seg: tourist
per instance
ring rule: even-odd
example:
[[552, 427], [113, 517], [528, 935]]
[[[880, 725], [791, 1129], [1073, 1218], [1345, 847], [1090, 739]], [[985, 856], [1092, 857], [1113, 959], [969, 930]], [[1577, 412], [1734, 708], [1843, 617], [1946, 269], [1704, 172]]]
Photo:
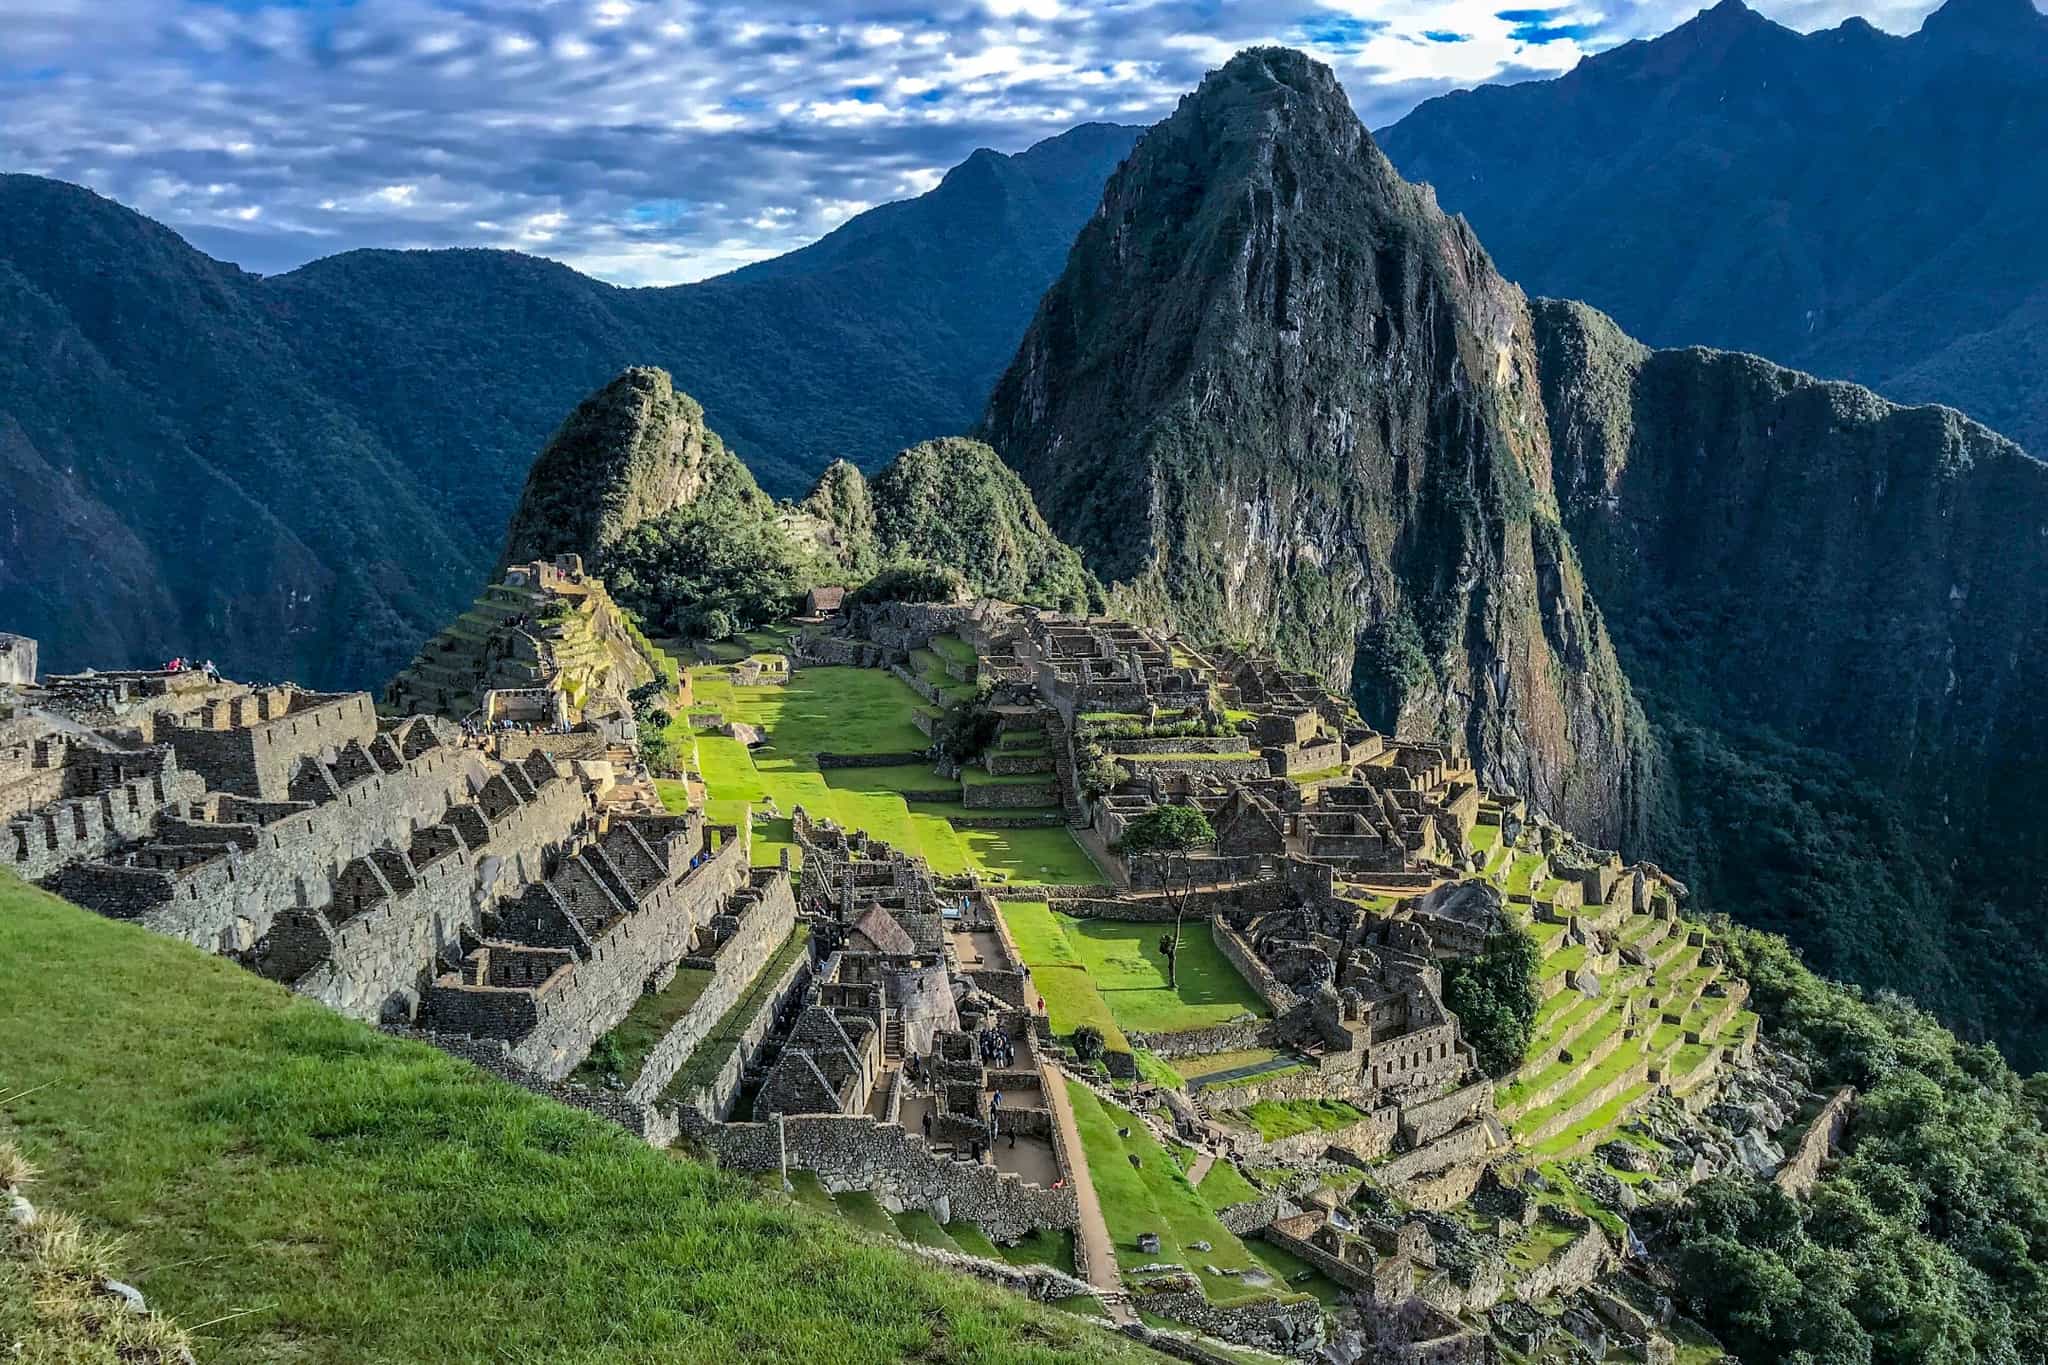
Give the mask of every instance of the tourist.
[[1002, 1094], [999, 1090], [994, 1092], [991, 1104], [991, 1111], [999, 1109], [1003, 1098]]
[[933, 1133], [933, 1116], [928, 1108], [922, 1116], [922, 1126], [923, 1134], [927, 1142], [931, 1140]]

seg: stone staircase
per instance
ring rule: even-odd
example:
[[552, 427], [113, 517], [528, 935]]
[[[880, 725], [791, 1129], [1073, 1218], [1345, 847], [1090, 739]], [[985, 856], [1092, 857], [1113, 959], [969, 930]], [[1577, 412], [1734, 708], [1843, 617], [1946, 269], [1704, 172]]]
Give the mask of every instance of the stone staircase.
[[1048, 707], [1043, 710], [1043, 723], [1048, 745], [1053, 757], [1060, 803], [1069, 826], [1080, 827], [1089, 823], [1089, 813], [1080, 793], [1077, 766], [1068, 728], [1055, 709]]

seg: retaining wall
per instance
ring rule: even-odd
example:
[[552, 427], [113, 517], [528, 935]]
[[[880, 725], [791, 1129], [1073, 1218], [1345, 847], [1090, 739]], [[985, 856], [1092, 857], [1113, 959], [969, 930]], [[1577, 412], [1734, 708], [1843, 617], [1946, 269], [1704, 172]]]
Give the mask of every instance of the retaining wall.
[[[869, 1116], [803, 1115], [782, 1120], [789, 1166], [813, 1172], [829, 1191], [872, 1191], [891, 1210], [925, 1209], [941, 1223], [963, 1218], [980, 1224], [992, 1239], [1008, 1243], [1041, 1229], [1072, 1229], [1079, 1224], [1077, 1195], [1071, 1184], [1050, 1189], [1025, 1183], [1018, 1177], [969, 1160], [937, 1154], [922, 1138]], [[726, 1124], [704, 1133], [699, 1140], [728, 1169], [753, 1173], [779, 1169], [782, 1151], [776, 1123]]]
[[681, 1067], [786, 942], [795, 925], [796, 905], [787, 876], [779, 875], [762, 888], [763, 899], [748, 910], [733, 937], [719, 947], [711, 981], [679, 1022], [650, 1050], [627, 1093], [636, 1100], [650, 1104], [658, 1099]]

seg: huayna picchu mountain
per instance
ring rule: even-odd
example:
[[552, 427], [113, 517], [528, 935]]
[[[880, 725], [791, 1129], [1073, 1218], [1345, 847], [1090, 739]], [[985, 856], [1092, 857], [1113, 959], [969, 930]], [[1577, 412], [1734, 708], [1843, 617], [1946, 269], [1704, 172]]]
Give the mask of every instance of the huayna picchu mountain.
[[1651, 352], [1583, 305], [1527, 301], [1495, 271], [1473, 233], [1381, 157], [1328, 70], [1293, 52], [1252, 51], [1227, 64], [1146, 137], [1112, 182], [990, 404], [983, 431], [1031, 485], [1047, 516], [1128, 608], [1214, 639], [1256, 639], [1350, 687], [1375, 724], [1462, 737], [1487, 780], [1513, 786], [1582, 835], [1661, 862], [1694, 884], [1700, 903], [1789, 933], [1825, 971], [1914, 993], [1974, 1036], [1996, 1038], [2026, 1064], [2048, 1057], [2043, 1008], [2048, 848], [2035, 812], [2048, 787], [2048, 724], [2027, 688], [2048, 666], [2048, 466], [1947, 408], [1902, 409], [1850, 384], [1824, 383], [1754, 357], [1698, 350]]
[[1485, 780], [1518, 790], [1589, 837], [1619, 843], [1638, 831], [1646, 788], [1636, 711], [1555, 506], [1529, 309], [1464, 224], [1441, 213], [1427, 190], [1403, 182], [1367, 135], [1330, 70], [1297, 52], [1269, 48], [1240, 54], [1149, 133], [1115, 176], [992, 398], [983, 433], [1030, 484], [1049, 521], [1140, 615], [1157, 615], [1203, 637], [1253, 640], [1339, 684], [1352, 681], [1369, 721], [1391, 732], [1455, 735], [1467, 742]]

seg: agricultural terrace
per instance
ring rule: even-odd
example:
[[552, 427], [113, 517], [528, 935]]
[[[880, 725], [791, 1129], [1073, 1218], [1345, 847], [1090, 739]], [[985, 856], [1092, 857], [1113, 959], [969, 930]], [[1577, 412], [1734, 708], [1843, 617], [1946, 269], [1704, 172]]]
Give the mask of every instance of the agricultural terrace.
[[[1659, 887], [1651, 914], [1570, 905], [1558, 899], [1563, 887], [1542, 853], [1503, 845], [1497, 809], [1486, 808], [1470, 842], [1489, 879], [1501, 887], [1511, 912], [1536, 942], [1542, 960], [1536, 976], [1541, 997], [1530, 1045], [1521, 1066], [1502, 1080], [1496, 1096], [1498, 1111], [1527, 1160], [1541, 1169], [1553, 1194], [1543, 1201], [1613, 1221], [1594, 1201], [1579, 1196], [1565, 1168], [1612, 1140], [1655, 1148], [1652, 1140], [1621, 1130], [1664, 1086], [1681, 1095], [1706, 1081], [1725, 1057], [1753, 1040], [1759, 1021], [1744, 1005], [1741, 986], [1725, 982], [1704, 929], [1678, 917], [1667, 893]], [[1600, 916], [1618, 951], [1601, 956], [1595, 944], [1572, 941], [1576, 922]], [[1572, 984], [1582, 970], [1598, 976], [1598, 994], [1584, 993]], [[1649, 1177], [1609, 1166], [1606, 1173], [1626, 1183], [1639, 1183]], [[1538, 1238], [1519, 1253], [1541, 1262]], [[1555, 906], [1552, 919], [1538, 919], [1539, 907]]]
[[[1189, 1179], [1186, 1168], [1194, 1158], [1193, 1150], [1176, 1143], [1163, 1145], [1150, 1128], [1127, 1110], [1101, 1098], [1086, 1085], [1070, 1080], [1066, 1084], [1097, 1197], [1121, 1266], [1136, 1267], [1151, 1261], [1188, 1267], [1196, 1276], [1209, 1301], [1223, 1306], [1263, 1299], [1293, 1300], [1309, 1293], [1334, 1300], [1336, 1288], [1296, 1258], [1258, 1239], [1241, 1240], [1220, 1222], [1211, 1203]], [[1160, 1236], [1157, 1258], [1137, 1253], [1137, 1239], [1146, 1232]]]
[[[785, 685], [737, 686], [726, 663], [691, 668], [696, 713], [759, 727], [769, 742], [756, 750], [701, 725], [690, 732], [712, 819], [732, 821], [772, 800], [779, 817], [756, 817], [753, 856], [759, 865], [772, 865], [792, 845], [788, 817], [795, 805], [924, 857], [939, 876], [967, 873], [1023, 884], [1094, 884], [1103, 876], [1067, 830], [1057, 808], [1002, 812], [1003, 816], [1041, 817], [1045, 825], [1016, 829], [973, 828], [974, 815], [961, 802], [959, 784], [936, 775], [921, 757], [930, 742], [911, 720], [923, 701], [896, 677], [882, 670], [830, 667], [798, 670]], [[903, 762], [881, 766], [820, 768], [818, 754], [901, 755]]]
[[1084, 1362], [1153, 1359], [1100, 1327], [922, 1262], [732, 1175], [660, 1151], [598, 1117], [544, 1100], [426, 1045], [386, 1036], [181, 942], [67, 905], [0, 872], [0, 962], [37, 967], [0, 973], [0, 1128], [41, 1171], [38, 1196], [122, 1241], [121, 1274], [195, 1335], [195, 1354], [212, 1365], [352, 1365], [373, 1360], [445, 1365], [489, 1359], [587, 1365], [614, 1362], [930, 1360]]

